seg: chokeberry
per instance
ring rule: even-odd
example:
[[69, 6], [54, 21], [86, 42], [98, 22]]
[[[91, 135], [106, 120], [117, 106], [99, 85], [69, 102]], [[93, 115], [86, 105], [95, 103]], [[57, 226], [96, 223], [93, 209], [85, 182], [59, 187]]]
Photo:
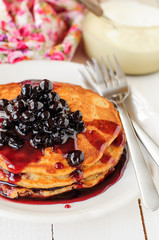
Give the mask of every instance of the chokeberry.
[[28, 111], [23, 112], [21, 116], [21, 120], [25, 122], [34, 122], [35, 121], [35, 117], [34, 113], [30, 112], [32, 111], [26, 110]]
[[16, 110], [20, 111], [23, 111], [24, 109], [25, 104], [24, 101], [20, 100], [16, 102], [15, 102], [13, 106], [14, 108], [14, 110], [18, 111]]
[[5, 132], [1, 131], [0, 132], [0, 147], [4, 145], [6, 142], [6, 140], [7, 136]]
[[32, 88], [31, 84], [24, 84], [21, 89], [21, 93], [22, 97], [27, 98], [31, 96]]
[[82, 119], [82, 113], [78, 110], [74, 112], [71, 112], [69, 115], [69, 116], [72, 121], [76, 122], [80, 122]]
[[67, 128], [69, 124], [69, 119], [66, 117], [62, 115], [63, 116], [60, 116], [57, 120], [57, 126], [60, 128]]
[[40, 115], [40, 119], [43, 121], [48, 120], [50, 117], [50, 112], [48, 111], [42, 111]]
[[58, 101], [53, 102], [55, 103], [51, 103], [53, 104], [49, 106], [50, 112], [54, 114], [62, 111], [62, 107], [63, 109], [62, 104]]
[[81, 121], [74, 124], [74, 128], [78, 133], [79, 131], [79, 133], [84, 131], [85, 127], [85, 125], [83, 121]]
[[33, 100], [30, 101], [28, 108], [30, 110], [39, 110], [43, 108], [44, 107], [43, 103], [40, 102], [33, 99]]
[[79, 150], [76, 150], [68, 154], [67, 158], [68, 162], [69, 165], [73, 167], [76, 167], [81, 165], [81, 164], [84, 160], [84, 156], [83, 152]]
[[59, 101], [60, 97], [58, 93], [54, 92], [51, 92], [51, 101]]
[[0, 99], [0, 110], [4, 110], [4, 109], [9, 103], [10, 102], [6, 99]]
[[28, 135], [31, 131], [32, 130], [31, 126], [23, 123], [19, 123], [21, 124], [15, 126], [15, 130], [20, 137], [27, 136], [28, 136]]
[[47, 93], [52, 91], [53, 87], [52, 81], [51, 83], [49, 80], [45, 79], [39, 84], [39, 90], [42, 92]]
[[9, 130], [11, 130], [14, 126], [10, 120], [8, 119], [4, 119], [2, 123], [2, 129], [6, 131]]
[[43, 129], [43, 125], [40, 121], [36, 121], [38, 122], [34, 123], [32, 128], [33, 128], [32, 132], [33, 130], [33, 134], [41, 133]]
[[5, 111], [7, 115], [10, 115], [14, 110], [14, 108], [12, 104], [10, 102], [6, 107]]
[[19, 120], [21, 115], [20, 112], [16, 111], [12, 112], [9, 118], [10, 121], [13, 122], [11, 121], [16, 122]]
[[8, 141], [8, 145], [12, 148], [17, 150], [22, 147], [24, 143], [22, 139], [18, 139], [18, 138], [14, 136], [15, 137], [10, 137]]

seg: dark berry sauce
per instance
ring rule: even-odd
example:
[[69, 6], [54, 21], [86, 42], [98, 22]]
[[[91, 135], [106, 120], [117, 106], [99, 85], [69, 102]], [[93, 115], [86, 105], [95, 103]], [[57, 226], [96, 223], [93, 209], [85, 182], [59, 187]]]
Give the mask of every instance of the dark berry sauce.
[[[40, 205], [61, 204], [65, 204], [69, 205], [70, 203], [84, 201], [96, 196], [104, 192], [118, 181], [119, 181], [122, 176], [127, 165], [128, 159], [128, 154], [127, 145], [118, 163], [114, 168], [114, 169], [111, 173], [107, 174], [103, 180], [95, 186], [91, 188], [83, 188], [83, 185], [79, 183], [79, 188], [59, 195], [58, 196], [47, 199], [43, 199], [39, 200], [27, 198], [20, 198], [12, 200], [4, 197], [2, 195], [1, 197], [9, 201], [21, 203], [26, 204]], [[7, 183], [10, 187], [15, 186], [17, 185], [15, 185]], [[0, 185], [6, 184], [4, 182], [0, 181]]]
[[100, 160], [100, 162], [104, 163], [104, 164], [111, 161], [112, 160], [114, 159], [109, 155], [108, 154], [104, 154]]
[[4, 146], [0, 148], [0, 155], [6, 163], [9, 170], [13, 172], [15, 174], [21, 173], [22, 171], [29, 163], [34, 162], [38, 162], [41, 158], [43, 155], [43, 151], [40, 149], [36, 149], [30, 146], [31, 145], [27, 142], [25, 142], [24, 146], [21, 148], [17, 150], [15, 150], [11, 148], [8, 146]]
[[58, 169], [63, 169], [64, 167], [64, 166], [61, 162], [57, 162], [55, 165], [55, 168]]
[[125, 142], [125, 137], [123, 133], [120, 133], [117, 138], [113, 141], [113, 145], [116, 146], [116, 147], [121, 145], [124, 146]]
[[121, 129], [121, 127], [117, 124], [114, 122], [106, 120], [100, 120], [96, 119], [92, 121], [90, 121], [85, 123], [87, 127], [89, 124], [89, 126], [93, 126], [100, 130], [102, 132], [110, 135], [114, 135], [115, 133], [119, 133]]
[[3, 178], [7, 177], [8, 179], [9, 185], [10, 183], [13, 184], [17, 184], [18, 182], [21, 178], [21, 174], [15, 174], [8, 171], [4, 169], [0, 168], [1, 179], [3, 175]]
[[54, 146], [53, 150], [56, 152], [60, 152], [58, 151], [62, 152], [62, 153], [64, 156], [70, 152], [74, 151], [78, 149], [77, 144], [77, 139], [75, 135], [74, 137], [70, 137], [68, 138], [66, 143], [64, 144]]
[[65, 207], [66, 208], [68, 209], [72, 207], [68, 204], [66, 204]]

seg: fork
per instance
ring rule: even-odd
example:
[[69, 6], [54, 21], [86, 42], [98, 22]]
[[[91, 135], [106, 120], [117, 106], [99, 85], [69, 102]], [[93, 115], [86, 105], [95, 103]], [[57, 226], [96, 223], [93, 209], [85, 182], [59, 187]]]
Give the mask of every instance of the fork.
[[112, 101], [117, 105], [120, 116], [125, 132], [130, 152], [132, 158], [135, 171], [142, 199], [144, 204], [146, 208], [153, 211], [159, 208], [159, 195], [157, 191], [151, 176], [144, 158], [140, 148], [133, 128], [124, 104], [125, 99], [129, 96], [129, 90], [125, 75], [122, 70], [120, 66], [118, 61], [114, 55], [113, 57], [115, 70], [116, 74], [114, 73], [109, 57], [107, 57], [108, 70], [102, 58], [100, 64], [95, 60], [97, 59], [92, 59], [93, 63], [92, 65], [88, 60], [87, 62], [88, 68], [84, 67], [86, 75], [84, 75], [87, 79], [94, 89], [97, 89], [98, 93], [108, 98]]

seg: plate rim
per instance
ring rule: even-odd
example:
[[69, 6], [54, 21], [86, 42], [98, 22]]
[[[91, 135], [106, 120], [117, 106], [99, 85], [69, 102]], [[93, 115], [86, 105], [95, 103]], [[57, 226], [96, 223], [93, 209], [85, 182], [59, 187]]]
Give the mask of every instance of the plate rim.
[[[55, 213], [55, 216], [51, 216], [51, 212], [50, 214], [46, 214], [41, 213], [36, 216], [32, 214], [28, 211], [23, 212], [23, 210], [19, 209], [12, 209], [12, 207], [10, 211], [10, 207], [2, 209], [0, 208], [0, 215], [3, 216], [7, 217], [11, 219], [20, 219], [25, 221], [39, 222], [43, 222], [44, 221], [50, 223], [53, 221], [59, 223], [69, 221], [69, 222], [74, 221], [88, 220], [89, 219], [102, 216], [121, 208], [128, 204], [137, 197], [138, 193], [138, 189], [136, 189], [135, 192], [132, 191], [128, 198], [127, 196], [127, 201], [121, 201], [120, 204], [112, 204], [112, 206], [110, 209], [106, 208], [104, 208], [105, 203], [99, 205], [97, 209], [88, 208], [87, 212], [85, 212], [85, 209], [75, 212], [71, 212], [71, 215], [69, 209], [66, 209], [64, 214], [59, 214]], [[9, 64], [4, 64], [0, 65], [0, 71], [4, 66], [4, 69], [9, 67], [14, 69], [14, 65], [16, 67], [19, 65], [26, 65], [39, 63], [42, 64], [57, 65], [61, 65], [65, 66], [72, 65], [77, 66], [74, 68], [79, 68], [82, 64], [72, 62], [54, 61], [52, 62], [48, 60], [27, 60], [29, 61], [24, 61], [16, 63], [11, 65]], [[26, 219], [22, 219], [22, 215]], [[9, 212], [9, 215], [5, 214]], [[90, 199], [86, 200], [84, 201], [90, 201], [88, 200]], [[15, 203], [18, 204], [20, 203]]]

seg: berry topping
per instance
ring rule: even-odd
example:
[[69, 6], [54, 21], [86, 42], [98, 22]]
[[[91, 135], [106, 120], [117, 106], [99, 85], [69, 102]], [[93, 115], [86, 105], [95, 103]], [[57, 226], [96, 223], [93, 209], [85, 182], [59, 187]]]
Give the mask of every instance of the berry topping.
[[10, 103], [6, 106], [5, 112], [7, 112], [5, 113], [9, 115], [10, 114], [14, 111], [13, 105]]
[[44, 105], [42, 105], [44, 104], [40, 102], [35, 100], [31, 100], [29, 103], [29, 107], [27, 107], [31, 110], [38, 110], [42, 109]]
[[47, 120], [50, 118], [50, 112], [48, 111], [44, 111], [40, 113], [40, 118], [42, 121]]
[[27, 98], [31, 96], [32, 88], [33, 87], [29, 84], [24, 84], [21, 89], [21, 93], [22, 97]]
[[82, 119], [82, 113], [78, 110], [76, 111], [69, 114], [71, 115], [69, 115], [71, 120], [75, 122], [80, 122]]
[[38, 86], [35, 86], [32, 90], [31, 99], [38, 99], [36, 98], [40, 97], [40, 91]]
[[77, 169], [75, 170], [71, 173], [71, 177], [75, 178], [78, 182], [82, 180], [83, 176], [83, 171], [81, 169]]
[[[82, 115], [80, 111], [71, 112], [69, 107], [67, 101], [61, 98], [58, 93], [52, 91], [53, 89], [53, 83], [46, 79], [40, 82], [39, 86], [33, 86], [30, 84], [24, 84], [21, 89], [21, 94], [12, 100], [2, 99], [0, 101], [0, 111], [4, 111], [6, 115], [1, 125], [0, 134], [0, 147], [7, 145], [15, 150], [23, 147], [26, 142], [34, 148], [43, 149], [47, 147], [59, 148], [65, 144], [67, 145], [69, 141], [75, 138], [77, 134], [83, 131], [86, 126], [82, 120]], [[69, 165], [73, 167], [79, 167], [84, 160], [84, 154], [79, 150], [72, 151], [68, 149], [65, 155]], [[77, 169], [78, 171], [74, 172], [73, 175], [79, 181], [82, 175], [81, 170]], [[60, 169], [64, 167], [60, 161], [55, 164], [55, 168]]]
[[9, 103], [10, 102], [6, 99], [0, 99], [0, 110], [4, 110], [4, 109]]
[[5, 130], [9, 130], [15, 126], [9, 121], [11, 120], [8, 119], [4, 119], [2, 123], [2, 129]]
[[63, 128], [67, 128], [69, 124], [69, 119], [63, 115], [62, 116], [61, 114], [57, 120], [57, 126]]
[[23, 136], [27, 136], [31, 131], [31, 126], [29, 125], [27, 125], [23, 123], [19, 123], [19, 125], [17, 126], [15, 126], [15, 131], [16, 131], [18, 135]]
[[46, 133], [50, 133], [50, 134], [54, 132], [53, 130], [55, 129], [55, 131], [56, 131], [54, 123], [54, 120], [50, 118], [51, 119], [47, 119], [49, 120], [43, 122], [42, 124], [43, 132]]
[[58, 101], [57, 101], [50, 103], [50, 104], [49, 108], [52, 114], [54, 114], [62, 111], [63, 108], [61, 103]]
[[18, 111], [15, 111], [11, 113], [10, 118], [9, 116], [10, 121], [16, 121], [14, 122], [18, 121], [21, 115]]
[[53, 89], [53, 85], [49, 80], [45, 79], [39, 84], [39, 90], [42, 92], [46, 92], [44, 93], [51, 92]]
[[14, 99], [11, 101], [14, 103], [22, 99], [22, 95], [19, 95]]
[[16, 102], [15, 103], [13, 107], [14, 107], [14, 110], [21, 111], [23, 111], [25, 107], [25, 105], [26, 105], [24, 101], [20, 100]]
[[66, 134], [70, 135], [74, 135], [74, 129], [70, 128], [68, 128], [65, 130]]
[[28, 111], [23, 112], [21, 116], [21, 120], [25, 122], [34, 122], [35, 121], [35, 117], [33, 113], [32, 112], [28, 110]]
[[79, 122], [74, 125], [74, 129], [78, 132], [79, 132], [79, 133], [84, 131], [85, 125], [83, 121], [81, 121]]
[[63, 139], [62, 140], [63, 136], [60, 132], [56, 132], [51, 135], [52, 141], [54, 145], [58, 145], [62, 143]]
[[51, 96], [52, 101], [59, 101], [60, 99], [60, 98], [59, 94], [55, 92], [51, 92], [52, 98]]
[[33, 124], [33, 134], [41, 133], [43, 128], [43, 124], [39, 121]]
[[17, 150], [18, 149], [22, 147], [24, 143], [22, 139], [18, 139], [17, 137], [13, 136], [14, 137], [10, 137], [8, 141], [8, 145], [12, 148]]
[[62, 105], [63, 106], [65, 110], [70, 111], [69, 107], [68, 106], [67, 101], [63, 100], [65, 99], [61, 99], [59, 100]]
[[68, 154], [67, 159], [70, 166], [75, 167], [80, 166], [84, 160], [84, 156], [83, 152], [79, 150], [76, 150]]
[[7, 137], [6, 133], [4, 132], [0, 132], [0, 146], [3, 146], [5, 144]]

